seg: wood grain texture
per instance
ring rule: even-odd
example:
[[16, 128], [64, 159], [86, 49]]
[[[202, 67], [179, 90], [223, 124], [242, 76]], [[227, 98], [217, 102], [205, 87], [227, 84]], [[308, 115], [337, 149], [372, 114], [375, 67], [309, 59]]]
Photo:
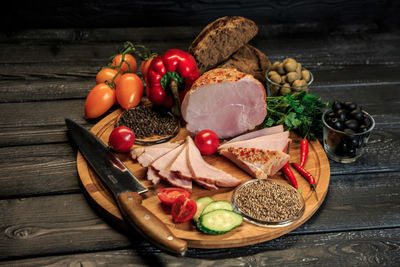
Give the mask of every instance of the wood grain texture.
[[331, 265], [337, 266], [376, 265], [387, 265], [391, 266], [400, 264], [399, 254], [400, 228], [378, 230], [351, 231], [340, 233], [324, 233], [298, 236], [286, 235], [275, 240], [252, 246], [248, 246], [245, 250], [239, 250], [234, 248], [216, 251], [207, 251], [189, 250], [187, 257], [178, 259], [173, 256], [149, 250], [146, 252], [132, 249], [105, 251], [68, 255], [52, 256], [10, 261], [0, 261], [0, 266], [62, 266], [66, 265], [77, 266], [176, 266], [213, 266], [217, 265], [222, 267], [229, 266], [284, 266], [323, 265], [327, 262]]
[[[359, 262], [369, 262], [367, 255], [379, 255], [395, 260], [394, 255], [398, 255], [398, 232], [400, 228], [398, 214], [389, 210], [395, 211], [400, 203], [397, 195], [399, 188], [391, 185], [399, 182], [400, 173], [378, 178], [387, 180], [387, 184], [380, 188], [382, 195], [377, 205], [376, 199], [370, 199], [365, 193], [361, 198], [353, 179], [343, 176], [340, 187], [349, 190], [337, 190], [336, 201], [329, 199], [330, 192], [325, 204], [314, 216], [307, 227], [274, 240], [246, 247], [217, 250], [205, 250], [193, 249], [188, 251], [189, 257], [203, 259], [222, 259], [265, 253], [260, 259], [267, 257], [271, 262], [288, 260], [295, 261], [300, 259], [303, 254], [310, 258], [316, 248], [316, 255], [322, 262], [330, 256], [339, 261], [342, 256], [351, 257], [357, 253]], [[0, 207], [4, 211], [0, 227], [1, 231], [0, 240], [0, 259], [3, 260], [44, 255], [64, 254], [121, 249], [127, 249], [145, 260], [152, 257], [166, 257], [177, 264], [182, 259], [170, 258], [146, 242], [135, 233], [130, 233], [128, 237], [115, 231], [93, 212], [92, 208], [85, 204], [85, 199], [79, 194], [70, 194], [48, 197], [43, 197], [7, 200], [0, 200]], [[343, 222], [348, 222], [347, 228], [335, 229], [335, 224], [341, 218], [342, 210], [348, 210], [344, 214]], [[281, 257], [276, 259], [272, 256], [280, 251]], [[373, 192], [373, 188], [367, 184], [365, 188]], [[372, 175], [364, 175], [365, 180], [371, 179]], [[336, 180], [332, 180], [331, 188], [336, 186]], [[382, 221], [375, 222], [381, 215]], [[356, 251], [348, 250], [351, 246]], [[345, 197], [339, 203], [340, 197]], [[365, 207], [360, 210], [359, 205]]]
[[[71, 5], [60, 1], [51, 4], [41, 3], [40, 8], [31, 3], [23, 5], [10, 2], [14, 7], [3, 16], [4, 23], [12, 29], [33, 27], [37, 28], [58, 27], [109, 27], [171, 25], [177, 26], [190, 25], [203, 25], [219, 17], [237, 15], [246, 16], [254, 20], [259, 24], [266, 24], [282, 22], [288, 23], [321, 21], [333, 24], [338, 23], [360, 21], [370, 21], [381, 24], [396, 23], [395, 11], [399, 8], [396, 2], [350, 0], [352, 1], [320, 1], [316, 2], [308, 0], [296, 1], [262, 1], [258, 0], [246, 1], [229, 1], [225, 0], [213, 1], [145, 1], [141, 0], [131, 1], [122, 0], [113, 2], [101, 1], [83, 1]], [[18, 18], [27, 20], [27, 25], [13, 25], [7, 21]]]

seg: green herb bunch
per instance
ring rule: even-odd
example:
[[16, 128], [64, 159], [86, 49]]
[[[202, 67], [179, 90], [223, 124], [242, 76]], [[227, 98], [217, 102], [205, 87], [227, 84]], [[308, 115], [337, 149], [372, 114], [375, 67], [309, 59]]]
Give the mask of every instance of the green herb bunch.
[[267, 97], [267, 115], [263, 123], [263, 127], [268, 127], [282, 124], [286, 130], [293, 131], [299, 134], [303, 138], [308, 140], [321, 139], [323, 126], [322, 119], [322, 108], [326, 107], [330, 104], [328, 103], [321, 102], [321, 98], [314, 94], [309, 94], [303, 91], [292, 94], [286, 94], [285, 96]]

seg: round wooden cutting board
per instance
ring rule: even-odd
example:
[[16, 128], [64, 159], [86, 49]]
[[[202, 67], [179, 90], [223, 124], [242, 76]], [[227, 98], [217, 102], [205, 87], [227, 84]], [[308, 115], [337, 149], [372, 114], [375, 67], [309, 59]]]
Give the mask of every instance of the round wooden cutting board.
[[[317, 201], [315, 194], [310, 188], [309, 183], [292, 168], [306, 203], [304, 215], [293, 223], [283, 227], [263, 227], [244, 221], [242, 225], [224, 235], [209, 235], [201, 233], [191, 222], [179, 224], [174, 224], [170, 214], [160, 202], [156, 194], [159, 189], [170, 185], [163, 182], [157, 185], [152, 185], [150, 181], [146, 180], [146, 168], [141, 167], [138, 163], [130, 158], [128, 154], [121, 154], [117, 155], [138, 179], [150, 190], [143, 195], [143, 205], [149, 209], [163, 221], [177, 237], [184, 239], [188, 242], [188, 246], [194, 248], [223, 248], [245, 246], [270, 240], [283, 235], [297, 228], [309, 219], [317, 210], [324, 200], [328, 190], [330, 175], [330, 169], [328, 160], [322, 147], [317, 140], [309, 143], [309, 153], [305, 168], [316, 178], [316, 189], [319, 200]], [[119, 222], [125, 224], [113, 197], [103, 185], [82, 155], [78, 151], [77, 160], [77, 167], [80, 179], [87, 194], [106, 214]], [[224, 157], [217, 155], [204, 156], [204, 158], [210, 164], [227, 172], [245, 182], [252, 178]], [[103, 119], [92, 128], [91, 132], [98, 136], [104, 143], [108, 144], [108, 138], [114, 126], [116, 118], [121, 114], [123, 110], [117, 110]], [[209, 196], [216, 200], [226, 200], [230, 202], [232, 193], [235, 188], [221, 188], [217, 190], [209, 190], [193, 185], [191, 198], [195, 199], [205, 196]], [[300, 141], [298, 137], [291, 136], [293, 141], [290, 147], [290, 162], [299, 162], [300, 156]], [[181, 129], [178, 135], [170, 141], [183, 140], [189, 134], [185, 129]], [[280, 172], [271, 179], [282, 180], [286, 182]]]

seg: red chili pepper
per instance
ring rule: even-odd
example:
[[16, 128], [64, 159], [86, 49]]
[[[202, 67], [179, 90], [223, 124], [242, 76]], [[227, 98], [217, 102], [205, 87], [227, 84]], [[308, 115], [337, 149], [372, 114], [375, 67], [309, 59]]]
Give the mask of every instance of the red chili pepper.
[[301, 142], [301, 155], [300, 164], [298, 164], [302, 167], [304, 167], [308, 154], [308, 143], [307, 139], [303, 139]]
[[147, 79], [149, 88], [148, 92], [149, 92], [148, 98], [153, 104], [166, 106], [169, 107], [173, 107], [173, 113], [180, 115], [180, 103], [183, 99], [183, 98], [194, 82], [200, 75], [195, 59], [192, 55], [184, 51], [177, 49], [170, 49], [160, 56], [156, 56], [151, 63], [147, 73]]
[[309, 183], [311, 187], [314, 191], [316, 195], [317, 201], [318, 199], [318, 197], [316, 191], [316, 184], [315, 179], [312, 175], [311, 173], [310, 173], [305, 169], [298, 164], [296, 163], [291, 163], [292, 166], [305, 178], [306, 178]]
[[294, 175], [289, 166], [289, 162], [287, 162], [282, 168], [283, 173], [284, 173], [287, 178], [291, 183], [294, 188], [298, 189], [298, 186], [297, 181]]

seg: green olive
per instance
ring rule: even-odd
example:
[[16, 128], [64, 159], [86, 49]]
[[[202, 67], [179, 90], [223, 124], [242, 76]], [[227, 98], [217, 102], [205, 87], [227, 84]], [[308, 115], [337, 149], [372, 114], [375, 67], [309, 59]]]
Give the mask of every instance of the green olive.
[[295, 80], [294, 82], [293, 80], [292, 86], [293, 90], [298, 91], [296, 92], [302, 91], [302, 90], [307, 84], [305, 80]]
[[270, 80], [275, 83], [278, 84], [282, 83], [281, 82], [281, 76], [277, 74], [273, 74], [275, 75], [270, 76]]
[[277, 72], [282, 75], [283, 75], [287, 72], [284, 70], [283, 63], [279, 63], [279, 65], [277, 67]]
[[295, 71], [300, 75], [301, 75], [302, 65], [301, 63], [297, 63], [296, 70]]
[[274, 75], [279, 75], [277, 72], [272, 70], [273, 71], [269, 71], [268, 73], [268, 77], [270, 77]]
[[280, 63], [281, 62], [277, 61], [273, 63], [271, 67], [271, 70], [276, 71], [278, 67], [278, 66]]
[[311, 77], [310, 72], [307, 70], [302, 70], [301, 72], [301, 76], [303, 80], [304, 80], [308, 83], [310, 81]]
[[286, 83], [287, 79], [287, 75], [282, 75], [281, 78], [281, 84], [282, 84]]
[[296, 80], [298, 80], [300, 78], [298, 74], [299, 73], [293, 72], [289, 72], [287, 75], [287, 82], [292, 83]]
[[297, 63], [293, 61], [286, 61], [288, 62], [284, 63], [284, 67], [287, 72], [292, 72], [296, 71]]
[[291, 93], [291, 89], [289, 84], [285, 83], [287, 84], [284, 84], [280, 90], [280, 94], [283, 95], [287, 95], [285, 94]]
[[270, 94], [273, 96], [278, 95], [278, 91], [279, 93], [280, 86], [276, 85], [271, 85], [270, 88]]

